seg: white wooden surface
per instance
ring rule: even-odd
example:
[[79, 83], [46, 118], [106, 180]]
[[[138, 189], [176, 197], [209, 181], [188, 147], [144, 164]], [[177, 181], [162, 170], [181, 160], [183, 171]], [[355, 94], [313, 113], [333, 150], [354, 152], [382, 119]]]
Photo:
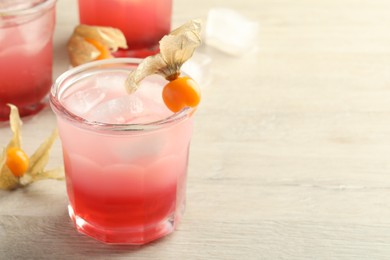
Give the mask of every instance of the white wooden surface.
[[[26, 189], [12, 192], [0, 191], [0, 259], [390, 259], [390, 2], [386, 0], [196, 0], [176, 0], [174, 4], [173, 26], [192, 18], [206, 18], [208, 10], [213, 7], [231, 7], [261, 25], [258, 52], [240, 57], [231, 57], [206, 46], [201, 51], [212, 59], [211, 84], [203, 87], [203, 100], [197, 116], [190, 157], [187, 210], [177, 231], [166, 238], [142, 247], [114, 246], [104, 245], [77, 233], [71, 224], [66, 211], [67, 202], [64, 183], [59, 181], [43, 181], [32, 185]], [[68, 68], [65, 43], [77, 22], [76, 0], [59, 0], [57, 27], [55, 37], [55, 77]], [[23, 130], [25, 150], [31, 153], [55, 125], [54, 115], [47, 109], [38, 115], [25, 121]], [[57, 141], [50, 163], [53, 167], [62, 163], [60, 145]], [[0, 145], [4, 146], [11, 134], [4, 123], [0, 128]]]

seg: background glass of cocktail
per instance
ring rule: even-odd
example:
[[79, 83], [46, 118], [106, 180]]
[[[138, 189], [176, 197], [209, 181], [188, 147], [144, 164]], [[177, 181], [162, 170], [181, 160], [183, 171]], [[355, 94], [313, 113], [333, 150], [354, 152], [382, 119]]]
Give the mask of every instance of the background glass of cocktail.
[[4, 121], [8, 120], [10, 110], [6, 103], [11, 103], [15, 105], [19, 108], [19, 113], [23, 116], [34, 114], [44, 107], [43, 99], [49, 91], [52, 81], [52, 58], [53, 60], [52, 41], [55, 24], [55, 0], [6, 0], [0, 2], [0, 121]]
[[125, 91], [124, 82], [130, 71], [136, 67], [140, 60], [128, 58], [118, 58], [89, 63], [73, 68], [58, 78], [52, 88], [50, 99], [52, 107], [56, 115], [63, 150], [70, 215], [78, 230], [98, 240], [108, 243], [131, 244], [144, 244], [171, 233], [177, 225], [183, 213], [185, 202], [186, 180], [189, 148], [192, 130], [194, 108], [185, 108], [175, 114], [167, 109], [161, 97], [162, 89], [167, 81], [163, 77], [155, 75], [147, 77], [142, 83], [140, 89], [130, 95]]
[[128, 50], [120, 50], [114, 54], [115, 56], [128, 57], [134, 57], [143, 58], [158, 52], [158, 42], [163, 36], [169, 33], [171, 28], [172, 0], [112, 0], [108, 1], [102, 0], [78, 0], [80, 23], [89, 25], [108, 26], [120, 29], [125, 35], [128, 47]]

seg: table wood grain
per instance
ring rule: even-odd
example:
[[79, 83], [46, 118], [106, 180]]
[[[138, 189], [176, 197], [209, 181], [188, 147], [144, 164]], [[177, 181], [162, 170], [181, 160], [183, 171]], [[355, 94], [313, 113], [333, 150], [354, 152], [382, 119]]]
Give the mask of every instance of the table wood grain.
[[[233, 9], [260, 25], [257, 51], [240, 56], [230, 56], [207, 45], [198, 50], [212, 61], [207, 71], [210, 80], [202, 86], [203, 100], [197, 114], [190, 156], [186, 213], [177, 230], [165, 238], [144, 246], [111, 246], [102, 244], [77, 233], [70, 222], [66, 209], [67, 201], [64, 182], [51, 180], [38, 182], [21, 191], [0, 191], [0, 259], [390, 259], [390, 2], [385, 0], [240, 0], [182, 0], [174, 2], [173, 25], [178, 25], [189, 19], [200, 17], [206, 19], [210, 8], [223, 7]], [[55, 53], [54, 78], [70, 67], [64, 46], [78, 20], [76, 0], [59, 0], [57, 4], [57, 22], [55, 36]], [[32, 152], [56, 125], [52, 111], [48, 108], [35, 116], [23, 120], [23, 143], [28, 153]], [[54, 147], [49, 167], [55, 167], [62, 164], [61, 146], [58, 140]], [[6, 124], [0, 126], [0, 146], [4, 146], [11, 135]]]

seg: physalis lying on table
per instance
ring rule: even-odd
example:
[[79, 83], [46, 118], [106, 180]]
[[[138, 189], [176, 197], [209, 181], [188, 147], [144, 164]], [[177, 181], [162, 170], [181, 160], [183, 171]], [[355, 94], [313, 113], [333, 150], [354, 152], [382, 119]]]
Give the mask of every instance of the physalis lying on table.
[[50, 150], [58, 134], [56, 130], [48, 137], [30, 157], [24, 152], [21, 146], [21, 121], [17, 107], [13, 105], [9, 105], [11, 109], [10, 116], [10, 125], [13, 135], [10, 141], [6, 147], [2, 149], [0, 156], [0, 189], [12, 190], [17, 188], [26, 186], [33, 182], [44, 179], [63, 179], [63, 169], [58, 169], [50, 170], [48, 171], [44, 169], [48, 161]]
[[120, 48], [127, 48], [126, 39], [122, 32], [118, 29], [110, 27], [82, 25], [76, 27], [67, 44], [67, 49], [70, 61], [73, 67], [92, 61], [113, 58], [111, 53], [116, 51]]

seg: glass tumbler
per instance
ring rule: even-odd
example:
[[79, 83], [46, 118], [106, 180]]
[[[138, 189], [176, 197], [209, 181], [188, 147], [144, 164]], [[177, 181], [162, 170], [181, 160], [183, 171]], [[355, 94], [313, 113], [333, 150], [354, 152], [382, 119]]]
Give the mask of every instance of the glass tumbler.
[[158, 43], [161, 38], [170, 32], [171, 26], [172, 0], [112, 0], [108, 1], [104, 0], [78, 0], [80, 23], [89, 25], [108, 26], [120, 29], [125, 35], [128, 46], [128, 50], [120, 50], [113, 55], [123, 57], [134, 57], [143, 58], [158, 52]]
[[70, 216], [78, 231], [106, 243], [121, 244], [144, 244], [173, 232], [182, 216], [185, 204], [186, 179], [190, 141], [192, 132], [194, 108], [186, 108], [176, 113], [170, 112], [163, 103], [160, 92], [167, 80], [159, 76], [145, 78], [139, 90], [131, 95], [127, 94], [123, 84], [128, 73], [136, 67], [140, 60], [129, 58], [117, 58], [88, 63], [69, 70], [59, 77], [53, 85], [50, 97], [51, 106], [56, 115], [63, 151]]
[[43, 99], [49, 91], [52, 83], [52, 74], [53, 46], [52, 41], [55, 24], [55, 0], [5, 0], [0, 2], [0, 121], [6, 121], [9, 117], [9, 111], [8, 103], [16, 105], [19, 109], [21, 116], [31, 115], [36, 113], [44, 107]]

